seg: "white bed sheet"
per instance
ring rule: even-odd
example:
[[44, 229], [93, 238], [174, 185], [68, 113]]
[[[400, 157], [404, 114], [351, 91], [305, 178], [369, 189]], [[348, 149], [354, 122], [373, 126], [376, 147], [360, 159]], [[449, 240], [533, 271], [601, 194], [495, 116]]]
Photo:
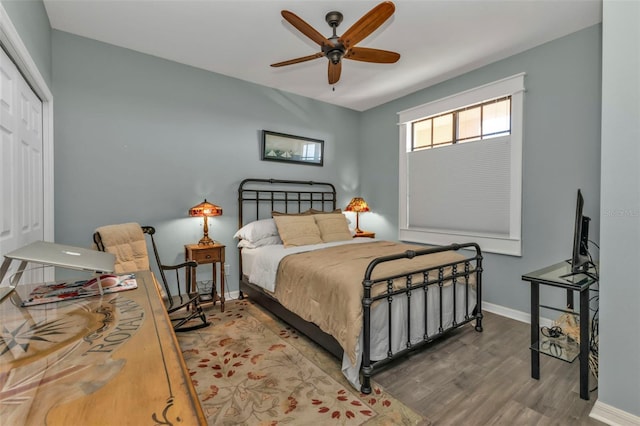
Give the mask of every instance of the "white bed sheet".
[[[393, 332], [392, 351], [396, 353], [406, 347], [408, 332], [410, 327], [411, 343], [415, 344], [423, 340], [424, 332], [424, 321], [423, 316], [425, 295], [423, 291], [413, 291], [411, 298], [411, 325], [407, 325], [407, 295], [395, 296], [390, 309], [388, 303], [380, 302], [372, 308], [371, 319], [371, 340], [370, 357], [372, 361], [386, 358], [388, 350], [388, 324], [389, 310], [391, 311]], [[352, 240], [286, 248], [282, 245], [265, 246], [253, 249], [242, 249], [243, 274], [247, 276], [250, 282], [274, 294], [277, 271], [280, 260], [290, 254], [299, 253], [344, 244], [354, 244], [371, 242], [371, 239], [357, 238]], [[476, 304], [476, 293], [474, 288], [470, 285], [468, 295], [464, 283], [459, 283], [456, 287], [457, 323], [464, 321], [466, 313], [471, 313]], [[357, 364], [353, 365], [347, 355], [343, 355], [342, 366], [343, 374], [356, 390], [360, 390], [360, 370], [362, 358], [363, 338], [361, 331], [356, 349]], [[428, 336], [438, 333], [440, 296], [437, 286], [431, 286], [427, 294]], [[453, 317], [452, 286], [444, 286], [442, 291], [443, 309], [443, 329], [451, 326]], [[466, 299], [467, 310], [464, 309]]]

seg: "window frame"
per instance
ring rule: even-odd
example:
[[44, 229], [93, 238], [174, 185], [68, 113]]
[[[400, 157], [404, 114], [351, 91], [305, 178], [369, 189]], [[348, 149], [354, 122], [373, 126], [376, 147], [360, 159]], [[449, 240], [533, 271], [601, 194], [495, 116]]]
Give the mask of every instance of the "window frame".
[[[398, 232], [400, 240], [440, 245], [475, 241], [482, 247], [483, 251], [516, 256], [521, 256], [522, 193], [522, 160], [524, 85], [524, 72], [509, 77], [399, 112], [399, 211]], [[408, 171], [408, 156], [412, 151], [413, 136], [411, 123], [425, 118], [443, 113], [504, 96], [511, 96], [510, 172], [509, 221], [507, 236], [497, 236], [481, 232], [459, 231], [445, 231], [409, 226]], [[468, 142], [456, 144], [462, 146]], [[477, 140], [472, 143], [483, 142]]]

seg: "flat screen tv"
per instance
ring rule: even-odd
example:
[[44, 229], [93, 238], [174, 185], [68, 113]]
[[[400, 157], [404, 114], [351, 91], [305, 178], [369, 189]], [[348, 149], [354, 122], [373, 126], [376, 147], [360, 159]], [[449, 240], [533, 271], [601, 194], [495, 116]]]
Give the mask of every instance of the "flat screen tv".
[[586, 272], [589, 267], [590, 261], [588, 250], [588, 238], [590, 218], [583, 215], [584, 199], [580, 189], [578, 189], [577, 194], [574, 228], [573, 243], [571, 262], [571, 272], [574, 274], [582, 272]]

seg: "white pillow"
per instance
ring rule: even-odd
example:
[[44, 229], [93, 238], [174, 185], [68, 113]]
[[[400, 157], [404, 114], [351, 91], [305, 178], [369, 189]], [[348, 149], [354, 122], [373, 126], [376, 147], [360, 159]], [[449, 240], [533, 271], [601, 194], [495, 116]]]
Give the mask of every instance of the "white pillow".
[[268, 237], [279, 235], [275, 222], [272, 218], [254, 221], [247, 224], [237, 231], [233, 238], [247, 240], [253, 243]]
[[251, 241], [243, 239], [238, 243], [237, 248], [256, 248], [269, 245], [282, 245], [283, 243], [279, 236], [269, 236], [255, 241]]

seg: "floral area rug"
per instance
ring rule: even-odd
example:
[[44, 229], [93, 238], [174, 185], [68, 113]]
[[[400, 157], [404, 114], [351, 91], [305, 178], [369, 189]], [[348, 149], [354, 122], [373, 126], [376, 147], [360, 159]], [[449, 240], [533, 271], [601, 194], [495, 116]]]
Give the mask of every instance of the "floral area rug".
[[209, 310], [208, 315], [212, 325], [203, 329], [177, 334], [179, 343], [209, 425], [330, 425], [411, 425], [423, 423], [425, 419], [388, 394], [376, 383], [372, 382], [373, 393], [365, 395], [354, 389], [341, 374], [339, 361], [307, 339], [247, 299], [227, 302], [224, 313], [219, 312], [219, 304]]

